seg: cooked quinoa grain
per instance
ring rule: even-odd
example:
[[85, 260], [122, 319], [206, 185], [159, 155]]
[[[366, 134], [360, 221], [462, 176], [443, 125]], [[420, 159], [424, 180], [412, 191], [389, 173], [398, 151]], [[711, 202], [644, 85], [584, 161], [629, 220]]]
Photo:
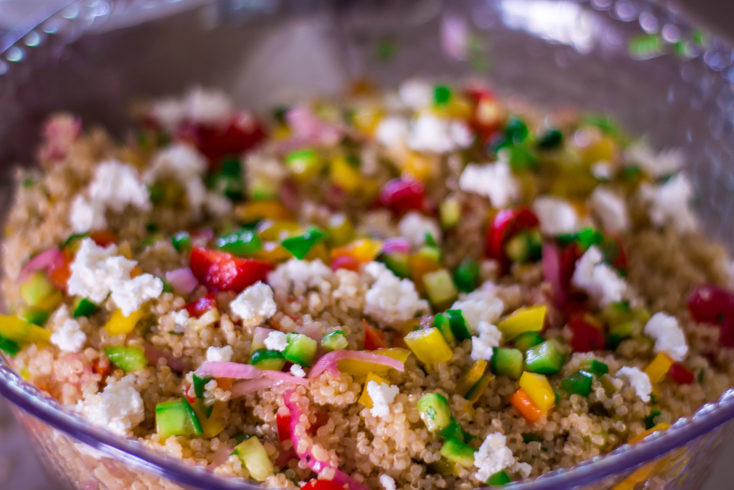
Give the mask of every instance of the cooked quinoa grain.
[[6, 222], [2, 286], [10, 314], [0, 316], [0, 345], [14, 368], [29, 381], [89, 421], [218, 474], [256, 480], [273, 487], [297, 488], [314, 479], [331, 480], [348, 488], [464, 488], [532, 477], [597, 456], [687, 416], [734, 384], [734, 295], [727, 290], [731, 262], [723, 248], [703, 235], [689, 201], [692, 194], [681, 154], [671, 149], [659, 155], [605, 119], [542, 112], [475, 86], [453, 87], [412, 80], [393, 93], [361, 93], [337, 102], [314, 101], [279, 109], [266, 121], [236, 108], [223, 93], [195, 89], [177, 100], [147, 102], [130, 137], [122, 143], [68, 115], [53, 116], [47, 124], [36, 168], [18, 171], [15, 201]]

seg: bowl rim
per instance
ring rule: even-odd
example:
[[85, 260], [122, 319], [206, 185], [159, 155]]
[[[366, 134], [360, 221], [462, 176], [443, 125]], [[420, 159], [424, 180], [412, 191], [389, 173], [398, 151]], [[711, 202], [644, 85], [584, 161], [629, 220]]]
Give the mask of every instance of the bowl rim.
[[[81, 416], [63, 408], [59, 402], [24, 380], [10, 368], [4, 357], [0, 354], [0, 395], [12, 403], [13, 409], [25, 412], [66, 435], [102, 453], [105, 457], [116, 458], [154, 475], [166, 478], [191, 488], [234, 490], [266, 488], [261, 485], [240, 478], [219, 476], [204, 467], [187, 465], [184, 461], [147, 447], [133, 439], [124, 438], [93, 426]], [[665, 456], [689, 442], [707, 434], [734, 419], [734, 387], [723, 393], [717, 401], [704, 404], [691, 416], [678, 419], [667, 430], [655, 432], [636, 444], [624, 444], [607, 453], [587, 459], [572, 467], [553, 470], [532, 479], [514, 483], [511, 487], [524, 490], [545, 490], [579, 486], [598, 482], [610, 476], [627, 473], [652, 461]], [[73, 0], [52, 12], [36, 23], [26, 33], [17, 33], [0, 54], [0, 84], [18, 60], [10, 58], [12, 51], [30, 46], [23, 41], [31, 34], [50, 24], [82, 24], [81, 33], [75, 28], [66, 43], [84, 34], [101, 17], [102, 22], [121, 10], [114, 0], [91, 1]], [[620, 19], [614, 12], [614, 5], [630, 0], [564, 0], [603, 15], [613, 22], [628, 22], [636, 19]], [[677, 25], [691, 27], [690, 15], [680, 12], [669, 4], [663, 5], [653, 0], [636, 0], [635, 3], [675, 21]], [[723, 79], [734, 89], [734, 56], [730, 56], [726, 66], [711, 67], [707, 62], [705, 68]], [[217, 0], [145, 0], [145, 4], [178, 4], [187, 10], [213, 4]], [[719, 51], [734, 52], [727, 42], [707, 30], [707, 52]], [[47, 31], [45, 35], [67, 36], [63, 30]], [[93, 10], [102, 3], [110, 8], [102, 14]], [[135, 9], [136, 1], [124, 2], [126, 9]], [[696, 56], [704, 57], [703, 51]], [[437, 0], [446, 5], [446, 0]]]

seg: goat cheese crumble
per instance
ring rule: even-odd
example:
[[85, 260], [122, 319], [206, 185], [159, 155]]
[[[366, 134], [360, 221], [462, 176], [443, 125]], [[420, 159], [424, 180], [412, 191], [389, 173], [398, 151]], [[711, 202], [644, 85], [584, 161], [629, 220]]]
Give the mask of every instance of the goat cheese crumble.
[[632, 386], [636, 394], [643, 402], [648, 403], [650, 400], [650, 396], [652, 392], [652, 385], [648, 376], [646, 373], [635, 367], [630, 367], [626, 366], [619, 369], [616, 374], [616, 377], [626, 379], [628, 383]]
[[474, 464], [477, 468], [475, 476], [478, 480], [484, 483], [494, 474], [515, 464], [516, 460], [511, 450], [507, 447], [505, 434], [497, 433], [490, 433], [485, 438], [481, 446], [474, 454]]
[[473, 142], [473, 136], [469, 128], [463, 121], [441, 118], [431, 114], [424, 113], [418, 116], [411, 126], [407, 141], [408, 146], [412, 149], [421, 152], [437, 153], [441, 154], [467, 147]]
[[364, 312], [383, 324], [392, 325], [403, 323], [415, 317], [420, 313], [430, 311], [428, 302], [420, 298], [413, 282], [408, 279], [400, 279], [381, 263], [377, 262], [370, 262], [365, 268], [366, 272], [376, 280], [365, 294], [365, 303]]
[[467, 294], [461, 295], [458, 300], [454, 302], [450, 309], [457, 309], [462, 311], [463, 316], [467, 323], [472, 333], [477, 332], [479, 327], [482, 322], [492, 324], [496, 322], [500, 317], [504, 309], [504, 302], [496, 296], [494, 284], [489, 281], [479, 288]]
[[613, 268], [603, 262], [603, 256], [601, 252], [596, 246], [591, 246], [577, 262], [572, 278], [572, 284], [576, 287], [583, 290], [595, 301], [602, 306], [622, 300], [627, 293], [628, 286], [625, 280], [621, 278]]
[[684, 155], [680, 149], [667, 149], [656, 153], [646, 142], [642, 141], [629, 145], [625, 150], [624, 155], [625, 159], [628, 164], [635, 164], [647, 174], [653, 177], [661, 177], [678, 172], [683, 166]]
[[240, 319], [245, 327], [254, 327], [260, 325], [275, 314], [277, 310], [276, 304], [273, 298], [273, 289], [262, 281], [250, 286], [240, 293], [230, 304], [230, 308], [233, 314]]
[[228, 345], [219, 348], [214, 346], [208, 347], [206, 351], [206, 360], [210, 362], [231, 362], [233, 355], [233, 348]]
[[692, 185], [686, 176], [680, 173], [659, 185], [653, 185], [646, 183], [640, 184], [639, 195], [648, 207], [649, 218], [653, 225], [660, 227], [669, 225], [681, 233], [695, 231], [698, 226], [698, 220], [690, 205], [694, 194]]
[[399, 392], [399, 387], [394, 385], [379, 383], [371, 379], [367, 384], [366, 388], [371, 400], [372, 400], [373, 406], [370, 410], [371, 414], [376, 417], [386, 417], [390, 412], [390, 406]]
[[674, 360], [679, 362], [684, 360], [688, 352], [688, 346], [685, 335], [676, 318], [659, 311], [649, 319], [644, 329], [644, 333], [649, 337], [655, 340], [654, 352], [663, 352], [669, 356]]
[[306, 377], [306, 373], [302, 366], [301, 366], [297, 364], [293, 364], [290, 368], [290, 372], [293, 376], [297, 377], [304, 378]]
[[86, 335], [82, 330], [78, 321], [72, 318], [66, 318], [61, 326], [57, 327], [50, 337], [51, 343], [57, 346], [60, 350], [75, 353], [79, 352], [84, 346], [87, 339]]
[[144, 419], [145, 412], [142, 398], [135, 387], [135, 375], [129, 374], [117, 381], [109, 382], [102, 393], [88, 395], [75, 406], [76, 410], [82, 413], [92, 424], [104, 427], [120, 435], [125, 435], [134, 427], [141, 423]]
[[441, 232], [440, 228], [434, 219], [425, 216], [415, 211], [411, 211], [404, 216], [398, 223], [398, 227], [400, 235], [408, 239], [411, 245], [415, 247], [419, 247], [425, 243], [426, 235], [429, 234], [439, 243], [441, 239]]
[[478, 194], [489, 198], [494, 207], [501, 208], [508, 206], [511, 202], [518, 198], [520, 191], [519, 186], [516, 180], [513, 176], [508, 163], [504, 160], [499, 160], [495, 163], [479, 164], [471, 163], [466, 166], [460, 176], [459, 181], [459, 188], [465, 192]]
[[386, 474], [381, 474], [379, 477], [379, 481], [382, 486], [384, 490], [396, 490], [396, 483], [394, 479], [388, 475]]
[[264, 341], [264, 345], [268, 350], [272, 350], [282, 352], [286, 349], [287, 345], [287, 336], [285, 333], [278, 331], [270, 331]]
[[577, 212], [569, 202], [563, 199], [549, 196], [541, 196], [536, 199], [533, 204], [533, 210], [538, 217], [540, 224], [540, 229], [543, 234], [553, 236], [562, 234], [571, 233], [577, 230], [579, 225]]
[[471, 355], [472, 359], [477, 360], [481, 359], [486, 361], [490, 361], [493, 355], [493, 348], [500, 345], [502, 338], [502, 334], [498, 328], [494, 325], [486, 322], [480, 322], [478, 328], [478, 336], [472, 336], [472, 348]]
[[598, 219], [603, 229], [608, 232], [617, 233], [626, 231], [629, 227], [629, 218], [626, 204], [623, 198], [607, 188], [601, 187], [597, 187], [592, 193], [589, 198], [590, 205], [595, 215]]

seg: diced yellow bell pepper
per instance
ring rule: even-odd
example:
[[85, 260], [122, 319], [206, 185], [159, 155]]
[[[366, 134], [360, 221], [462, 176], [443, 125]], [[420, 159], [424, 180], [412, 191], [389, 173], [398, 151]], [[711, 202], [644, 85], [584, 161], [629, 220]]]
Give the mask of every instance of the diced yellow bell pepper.
[[462, 375], [458, 381], [456, 387], [456, 392], [463, 396], [467, 394], [471, 388], [479, 382], [486, 370], [488, 364], [486, 360], [479, 359], [473, 363], [473, 365], [466, 371]]
[[453, 352], [438, 329], [434, 328], [428, 328], [411, 332], [404, 337], [404, 341], [420, 361], [426, 364], [433, 364], [443, 362], [448, 362], [453, 357]]
[[277, 220], [285, 220], [292, 217], [291, 213], [281, 202], [272, 200], [264, 200], [262, 201], [253, 201], [237, 205], [234, 209], [234, 216], [239, 220], [246, 223], [250, 223], [264, 219]]
[[502, 333], [505, 340], [510, 340], [525, 332], [532, 331], [541, 331], [543, 327], [546, 313], [546, 305], [538, 305], [534, 306], [520, 308], [507, 317], [500, 321], [497, 326]]
[[[340, 372], [345, 372], [352, 375], [366, 375], [370, 373], [386, 374], [390, 368], [386, 366], [368, 362], [350, 359], [345, 359], [338, 361], [338, 368]], [[374, 354], [383, 355], [402, 362], [406, 361], [410, 355], [410, 351], [402, 348], [385, 348], [372, 351]]]
[[379, 108], [373, 107], [360, 107], [353, 112], [351, 119], [354, 126], [360, 131], [368, 135], [373, 135], [379, 123], [382, 116], [382, 112]]
[[587, 144], [578, 147], [579, 152], [583, 163], [586, 165], [590, 165], [597, 162], [602, 161], [610, 162], [615, 160], [615, 155], [617, 152], [617, 145], [610, 137], [601, 134], [597, 137], [592, 137]]
[[641, 433], [633, 437], [628, 441], [631, 445], [641, 441], [646, 437], [654, 432], [667, 430], [670, 426], [670, 424], [663, 422], [661, 422]]
[[352, 164], [345, 155], [338, 155], [331, 161], [330, 170], [330, 181], [348, 193], [352, 193], [360, 188], [362, 179], [362, 175], [357, 165]]
[[409, 152], [399, 164], [403, 175], [422, 182], [428, 181], [433, 175], [438, 164], [433, 161], [431, 157], [413, 152]]
[[273, 128], [271, 133], [271, 137], [277, 140], [280, 140], [288, 138], [291, 136], [291, 131], [288, 125], [283, 124], [279, 124]]
[[132, 313], [128, 316], [125, 316], [119, 308], [111, 316], [104, 326], [105, 329], [109, 335], [114, 336], [124, 334], [128, 334], [133, 331], [136, 325], [143, 315], [143, 311], [139, 310]]
[[490, 374], [485, 374], [469, 391], [466, 395], [466, 399], [472, 404], [476, 402], [487, 389], [494, 376]]
[[382, 245], [381, 241], [369, 239], [357, 239], [342, 248], [332, 249], [331, 254], [332, 259], [336, 257], [345, 256], [350, 256], [362, 263], [367, 263], [373, 261], [375, 257], [379, 254]]
[[302, 232], [302, 228], [298, 222], [289, 220], [272, 220], [268, 219], [259, 223], [256, 229], [257, 233], [261, 240], [266, 241], [280, 241], [286, 238], [300, 234]]
[[195, 410], [201, 425], [204, 437], [209, 438], [215, 437], [223, 431], [225, 427], [224, 418], [226, 415], [226, 403], [216, 401], [208, 418], [201, 410]]
[[49, 341], [50, 337], [50, 331], [30, 323], [16, 316], [4, 315], [0, 315], [0, 335], [16, 342], [21, 343], [45, 343]]
[[291, 152], [285, 156], [286, 165], [292, 174], [298, 181], [305, 181], [314, 178], [320, 174], [326, 163], [316, 150], [311, 148], [305, 148]]
[[521, 376], [518, 382], [521, 389], [523, 389], [531, 400], [541, 411], [546, 412], [552, 408], [555, 404], [555, 394], [546, 376], [545, 375], [524, 371]]
[[652, 383], [658, 383], [664, 379], [667, 373], [673, 364], [673, 361], [667, 354], [660, 352], [655, 357], [644, 370]]
[[367, 386], [370, 381], [374, 381], [379, 384], [389, 384], [389, 382], [381, 377], [374, 373], [369, 373], [365, 381], [362, 393], [358, 401], [362, 405], [366, 407], [371, 409], [373, 406], [373, 402], [367, 390]]

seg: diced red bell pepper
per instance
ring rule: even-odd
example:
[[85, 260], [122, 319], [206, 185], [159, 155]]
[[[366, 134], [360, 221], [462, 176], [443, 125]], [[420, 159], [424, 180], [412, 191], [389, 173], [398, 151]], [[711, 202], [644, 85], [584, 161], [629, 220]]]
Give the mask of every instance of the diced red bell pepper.
[[403, 214], [412, 210], [422, 210], [425, 205], [424, 185], [420, 182], [415, 180], [397, 178], [389, 181], [384, 185], [380, 192], [379, 199], [380, 204], [388, 208], [396, 214]]
[[341, 255], [333, 258], [331, 262], [331, 268], [334, 272], [338, 269], [345, 269], [355, 271], [359, 271], [362, 264], [357, 258], [347, 255]]
[[290, 440], [290, 415], [284, 415], [276, 414], [276, 420], [278, 437], [281, 442], [288, 440]]
[[369, 351], [385, 348], [387, 347], [384, 340], [384, 335], [379, 329], [372, 327], [368, 325], [366, 320], [363, 318], [363, 323], [365, 328], [364, 345], [364, 349]]
[[233, 116], [226, 126], [222, 127], [187, 123], [183, 124], [177, 131], [177, 139], [188, 141], [195, 145], [198, 149], [208, 160], [212, 168], [225, 157], [239, 155], [253, 148], [263, 141], [266, 133], [263, 125], [254, 117], [246, 113], [240, 113]]
[[193, 247], [190, 257], [190, 267], [195, 277], [211, 291], [227, 291], [240, 292], [247, 287], [259, 281], [264, 281], [268, 273], [272, 268], [272, 264], [266, 261], [249, 258], [240, 258], [224, 252], [197, 247]]
[[301, 487], [301, 490], [344, 490], [345, 487], [331, 480], [317, 479], [319, 480], [312, 480], [308, 482]]
[[496, 99], [493, 93], [486, 88], [478, 87], [470, 87], [465, 90], [466, 95], [469, 97], [473, 104], [470, 124], [475, 133], [480, 137], [483, 142], [487, 142], [495, 136], [500, 128], [503, 118]]
[[668, 371], [667, 375], [674, 381], [679, 384], [692, 384], [695, 378], [694, 374], [688, 367], [683, 364], [679, 362], [674, 362]]
[[734, 317], [730, 314], [726, 314], [723, 319], [720, 326], [720, 333], [719, 342], [722, 346], [730, 348], [734, 347]]
[[694, 320], [702, 323], [717, 324], [721, 324], [725, 317], [730, 316], [734, 316], [734, 294], [723, 288], [711, 285], [704, 285], [696, 288], [689, 296], [687, 304], [690, 313]]
[[185, 307], [188, 313], [192, 317], [199, 318], [205, 313], [217, 306], [216, 299], [213, 293], [210, 293], [187, 304]]
[[60, 258], [48, 268], [48, 278], [55, 286], [65, 291], [68, 280], [71, 274], [70, 267], [72, 260], [68, 250], [63, 249]]
[[626, 272], [628, 268], [628, 259], [622, 242], [620, 238], [615, 235], [612, 239], [616, 242], [616, 246], [617, 254], [612, 263], [612, 266], [619, 270]]
[[604, 331], [598, 327], [580, 316], [572, 316], [569, 321], [569, 327], [572, 332], [571, 347], [574, 352], [587, 352], [604, 349], [605, 345]]
[[499, 261], [505, 271], [509, 263], [505, 252], [505, 243], [520, 231], [537, 227], [539, 223], [537, 216], [528, 207], [520, 207], [515, 209], [503, 209], [497, 212], [491, 221], [486, 234], [486, 252], [489, 257]]
[[116, 243], [117, 238], [113, 232], [109, 230], [96, 230], [91, 232], [90, 232], [89, 236], [98, 246], [102, 247], [106, 247], [112, 244]]

